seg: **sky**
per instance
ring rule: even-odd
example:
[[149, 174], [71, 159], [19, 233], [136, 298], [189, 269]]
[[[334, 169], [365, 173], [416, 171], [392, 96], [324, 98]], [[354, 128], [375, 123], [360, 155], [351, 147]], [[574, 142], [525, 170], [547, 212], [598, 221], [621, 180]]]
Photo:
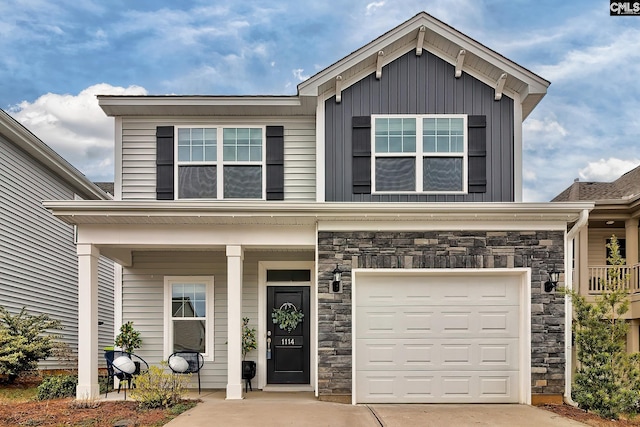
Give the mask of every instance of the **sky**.
[[93, 181], [113, 181], [113, 121], [99, 109], [96, 94], [149, 95], [295, 95], [299, 83], [422, 11], [428, 13], [551, 82], [547, 95], [523, 124], [523, 200], [527, 202], [547, 202], [575, 181], [612, 181], [640, 163], [640, 16], [610, 16], [607, 0], [368, 0], [319, 1], [299, 0], [187, 1], [147, 0], [0, 0], [0, 106]]

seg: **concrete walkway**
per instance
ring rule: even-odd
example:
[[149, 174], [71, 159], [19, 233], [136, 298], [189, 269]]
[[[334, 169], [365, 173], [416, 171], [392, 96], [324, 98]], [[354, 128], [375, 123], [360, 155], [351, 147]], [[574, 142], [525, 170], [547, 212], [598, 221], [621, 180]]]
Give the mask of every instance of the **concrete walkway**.
[[[565, 418], [545, 410], [525, 405], [487, 405], [477, 404], [469, 405], [451, 404], [447, 405], [435, 404], [388, 404], [352, 405], [317, 401], [312, 393], [267, 392], [255, 391], [247, 393], [244, 400], [226, 400], [224, 391], [207, 391], [202, 392], [199, 398], [203, 401], [194, 408], [180, 415], [165, 426], [170, 427], [239, 426], [294, 426], [298, 427], [321, 426], [369, 427], [426, 426], [502, 426], [539, 427], [584, 426], [584, 424]], [[190, 392], [188, 398], [198, 398], [197, 393]]]

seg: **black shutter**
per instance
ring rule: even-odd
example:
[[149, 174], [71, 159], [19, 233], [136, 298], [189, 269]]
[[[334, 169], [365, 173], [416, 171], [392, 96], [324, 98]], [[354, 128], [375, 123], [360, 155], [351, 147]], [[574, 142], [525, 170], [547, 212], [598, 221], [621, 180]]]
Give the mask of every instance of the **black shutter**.
[[486, 178], [487, 173], [486, 156], [486, 115], [479, 116], [470, 115], [468, 118], [468, 193], [485, 193], [487, 181]]
[[174, 126], [158, 126], [156, 133], [157, 150], [156, 155], [156, 173], [157, 177], [156, 186], [157, 200], [174, 200]]
[[353, 194], [371, 194], [371, 120], [370, 116], [357, 116], [352, 118], [352, 180]]
[[284, 200], [284, 126], [266, 126], [266, 200]]

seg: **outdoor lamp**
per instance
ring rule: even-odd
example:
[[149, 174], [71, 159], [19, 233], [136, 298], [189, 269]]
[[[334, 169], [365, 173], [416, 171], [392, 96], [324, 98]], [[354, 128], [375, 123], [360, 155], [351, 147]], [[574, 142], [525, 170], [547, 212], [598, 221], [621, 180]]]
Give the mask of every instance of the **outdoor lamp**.
[[555, 265], [549, 273], [548, 272], [549, 278], [546, 282], [545, 281], [544, 288], [545, 292], [550, 292], [556, 288], [558, 283], [560, 274], [559, 272], [555, 270]]
[[333, 273], [332, 292], [336, 293], [340, 292], [340, 291], [341, 278], [342, 272], [337, 264], [336, 263], [336, 268], [334, 269], [332, 273]]

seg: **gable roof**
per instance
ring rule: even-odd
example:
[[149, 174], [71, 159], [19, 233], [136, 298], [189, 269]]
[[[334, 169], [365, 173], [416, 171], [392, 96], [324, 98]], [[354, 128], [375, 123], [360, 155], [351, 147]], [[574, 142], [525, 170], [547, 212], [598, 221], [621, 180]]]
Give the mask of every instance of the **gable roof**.
[[582, 201], [611, 200], [620, 199], [629, 199], [640, 194], [640, 166], [639, 166], [624, 174], [614, 182], [586, 182], [574, 181], [574, 183], [554, 198], [551, 202]]
[[[314, 115], [317, 107], [315, 97], [323, 95], [331, 96], [336, 90], [336, 79], [339, 75], [343, 89], [372, 73], [377, 71], [379, 56], [383, 65], [389, 63], [412, 50], [425, 50], [455, 66], [461, 49], [465, 51], [461, 70], [491, 87], [504, 84], [501, 92], [510, 97], [519, 100], [522, 106], [522, 119], [526, 118], [545, 95], [550, 82], [460, 32], [425, 12], [421, 12], [415, 16], [297, 85], [298, 94], [294, 96], [218, 96], [142, 95], [136, 96], [98, 95], [99, 104], [108, 116], [138, 115], [142, 116], [163, 115]], [[507, 78], [499, 83], [503, 74]]]
[[497, 86], [501, 76], [506, 73], [503, 93], [513, 98], [516, 94], [521, 98], [524, 120], [545, 95], [550, 82], [508, 59], [425, 12], [422, 12], [306, 80], [298, 85], [298, 93], [302, 96], [314, 96], [335, 91], [336, 77], [340, 76], [342, 88], [349, 86], [377, 69], [377, 62], [381, 51], [383, 65], [396, 59], [411, 50], [416, 50], [416, 54], [421, 54], [418, 50], [425, 49], [449, 63], [455, 65], [461, 50], [465, 50], [462, 71], [493, 87]]
[[86, 199], [95, 200], [107, 200], [112, 198], [84, 176], [84, 175], [16, 120], [0, 108], [0, 134], [4, 136], [8, 142], [13, 143], [28, 154], [38, 162], [51, 171], [67, 184], [79, 195]]

